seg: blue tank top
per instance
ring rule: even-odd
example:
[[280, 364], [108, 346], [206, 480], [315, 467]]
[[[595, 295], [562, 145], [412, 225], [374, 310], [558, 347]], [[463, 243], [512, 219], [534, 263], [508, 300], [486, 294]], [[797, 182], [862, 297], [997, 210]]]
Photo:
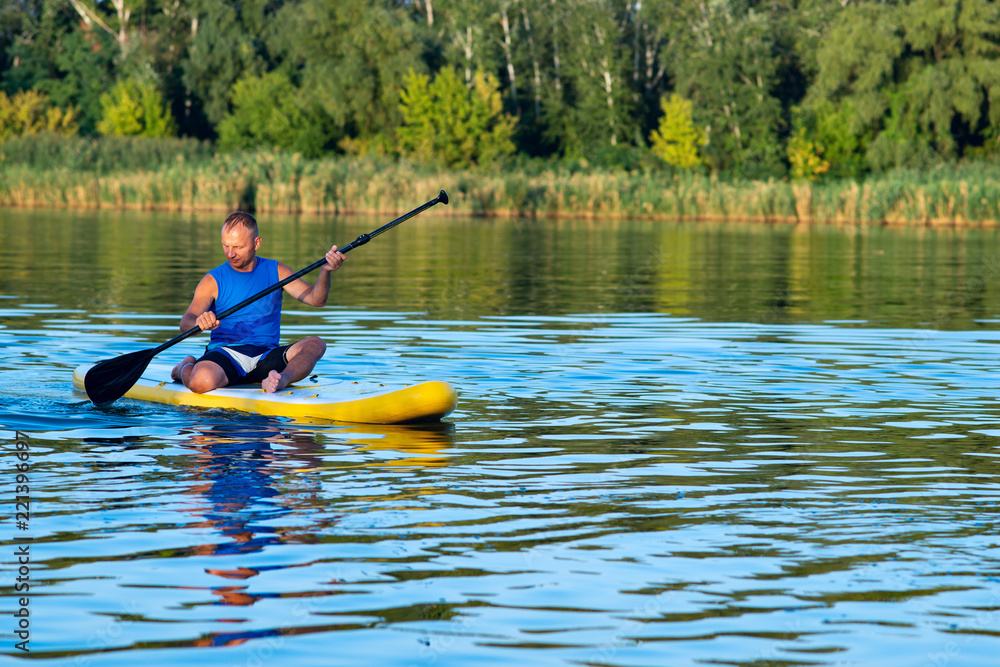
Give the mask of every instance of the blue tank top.
[[[279, 289], [220, 320], [220, 326], [211, 332], [211, 338], [206, 350], [212, 350], [222, 346], [250, 344], [276, 348], [279, 344], [281, 309], [283, 290]], [[210, 271], [218, 286], [218, 294], [213, 309], [218, 314], [279, 281], [276, 260], [257, 257], [254, 269], [248, 272], [236, 271], [226, 262]]]

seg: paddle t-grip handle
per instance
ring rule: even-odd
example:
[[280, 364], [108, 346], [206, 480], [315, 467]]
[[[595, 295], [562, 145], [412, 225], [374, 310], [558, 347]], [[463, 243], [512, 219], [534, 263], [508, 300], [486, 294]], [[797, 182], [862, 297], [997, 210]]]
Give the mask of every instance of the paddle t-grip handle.
[[[345, 253], [356, 247], [366, 244], [373, 238], [438, 203], [449, 204], [449, 199], [445, 190], [441, 190], [436, 198], [432, 200], [376, 230], [370, 233], [361, 234], [353, 241], [342, 248], [338, 249], [338, 252]], [[319, 267], [325, 262], [325, 258], [318, 263]]]

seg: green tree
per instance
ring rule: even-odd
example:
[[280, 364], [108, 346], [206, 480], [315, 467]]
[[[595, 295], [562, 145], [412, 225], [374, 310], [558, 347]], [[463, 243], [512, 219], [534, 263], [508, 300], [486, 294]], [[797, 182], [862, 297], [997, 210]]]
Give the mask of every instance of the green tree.
[[0, 45], [11, 67], [0, 73], [0, 87], [9, 94], [31, 89], [45, 93], [53, 106], [64, 109], [75, 108], [81, 134], [92, 134], [101, 116], [100, 96], [112, 86], [116, 55], [114, 40], [105, 32], [92, 29], [81, 22], [80, 17], [67, 2], [60, 0], [40, 0], [20, 5], [25, 10], [17, 15], [17, 31], [11, 42]]
[[170, 110], [164, 107], [162, 93], [152, 85], [132, 80], [118, 82], [111, 92], [100, 97], [104, 115], [96, 128], [103, 135], [124, 136], [168, 137], [176, 135], [176, 125]]
[[[804, 161], [806, 153], [813, 152], [829, 167], [822, 175], [837, 178], [848, 178], [861, 179], [866, 172], [865, 153], [871, 135], [857, 137], [850, 128], [854, 111], [850, 102], [846, 100], [837, 105], [826, 101], [806, 107], [792, 107], [793, 129], [788, 147], [793, 176], [801, 178], [803, 173], [796, 172], [795, 160]], [[799, 157], [792, 159], [792, 151], [799, 153]]]
[[504, 39], [495, 20], [498, 0], [486, 0], [479, 2], [471, 2], [467, 0], [434, 0], [435, 28], [430, 32], [442, 49], [442, 67], [452, 67], [458, 70], [467, 85], [471, 85], [475, 71], [499, 71], [501, 67], [500, 40]]
[[[171, 0], [11, 0], [0, 7], [0, 63], [10, 63], [0, 74], [0, 87], [10, 94], [18, 90], [35, 89], [45, 91], [56, 105], [65, 108], [72, 106], [78, 109], [81, 133], [93, 134], [104, 112], [99, 99], [119, 80], [135, 79], [154, 83], [163, 93], [167, 103], [173, 105], [174, 83], [181, 72], [179, 65], [191, 33], [185, 9], [195, 3], [178, 3]], [[174, 110], [184, 109], [179, 99]]]
[[673, 93], [669, 99], [665, 95], [661, 100], [662, 115], [657, 129], [653, 131], [650, 137], [653, 152], [670, 165], [684, 169], [693, 169], [704, 163], [699, 154], [699, 148], [705, 144], [704, 130], [694, 124], [692, 117], [692, 103]]
[[815, 181], [830, 170], [830, 163], [823, 158], [824, 149], [821, 145], [806, 136], [805, 128], [800, 127], [789, 140], [787, 148], [789, 162], [791, 166], [790, 174], [793, 179]]
[[102, 31], [109, 35], [114, 41], [119, 51], [119, 55], [122, 60], [126, 59], [129, 53], [131, 32], [130, 23], [137, 12], [145, 5], [145, 0], [109, 0], [102, 2], [95, 0], [67, 0], [69, 5], [77, 12], [81, 21], [87, 28]]
[[0, 140], [13, 136], [33, 135], [43, 132], [49, 132], [69, 136], [78, 130], [73, 109], [65, 111], [51, 105], [45, 95], [37, 91], [22, 91], [9, 97], [0, 90]]
[[8, 87], [11, 77], [11, 70], [17, 69], [22, 64], [21, 56], [18, 52], [20, 47], [28, 40], [32, 40], [42, 8], [42, 0], [10, 0], [0, 3], [0, 87], [14, 93], [20, 86]]
[[671, 67], [675, 91], [693, 102], [698, 124], [707, 127], [706, 156], [714, 171], [748, 178], [766, 178], [784, 173], [784, 157], [780, 135], [786, 123], [781, 102], [772, 92], [780, 86], [779, 65], [769, 16], [746, 7], [747, 3], [736, 0], [721, 0], [705, 5], [682, 4], [670, 24], [671, 39], [662, 57]]
[[763, 14], [772, 27], [771, 31], [777, 68], [777, 84], [771, 92], [781, 101], [783, 109], [789, 117], [794, 113], [794, 107], [800, 106], [807, 93], [808, 86], [815, 77], [818, 66], [817, 51], [829, 32], [831, 23], [842, 10], [846, 2], [825, 0], [773, 0], [766, 3], [754, 2], [754, 11]]
[[422, 48], [415, 25], [404, 6], [390, 0], [304, 0], [288, 7], [280, 15], [280, 48], [286, 59], [285, 66], [300, 72], [300, 88], [310, 104], [322, 110], [339, 136], [358, 139], [349, 145], [360, 151], [383, 152], [390, 148], [392, 134], [402, 121], [398, 102], [408, 69], [423, 69]]
[[472, 87], [467, 87], [455, 70], [446, 67], [431, 81], [427, 75], [409, 71], [401, 98], [400, 109], [405, 123], [398, 131], [402, 153], [429, 162], [440, 162], [448, 166], [465, 167], [473, 164], [486, 165], [515, 150], [512, 140], [516, 120], [504, 112], [497, 79], [491, 75], [478, 72], [474, 74]]
[[621, 24], [615, 8], [619, 5], [608, 0], [566, 0], [558, 4], [563, 29], [559, 78], [560, 86], [549, 94], [544, 115], [549, 127], [548, 136], [557, 141], [565, 155], [581, 157], [642, 142], [635, 119], [632, 115], [635, 100], [629, 74], [631, 55], [622, 39]]
[[895, 166], [926, 166], [929, 162], [960, 157], [968, 147], [997, 141], [1000, 124], [1000, 104], [993, 103], [1000, 91], [1000, 53], [995, 27], [1000, 24], [1000, 6], [987, 0], [914, 0], [900, 3], [865, 2], [845, 8], [838, 16], [817, 54], [818, 72], [808, 97], [809, 104], [849, 102], [853, 111], [850, 127], [855, 136], [873, 135], [865, 151], [870, 168], [881, 171]]
[[217, 0], [192, 0], [184, 22], [191, 34], [185, 56], [178, 65], [183, 70], [182, 85], [191, 92], [192, 102], [214, 127], [229, 114], [232, 89], [237, 81], [246, 76], [258, 76], [275, 66], [277, 61], [272, 52], [279, 47], [273, 45], [280, 40], [282, 27], [276, 19], [277, 13], [285, 3], [279, 0], [245, 0], [241, 2], [221, 2]]
[[630, 48], [632, 69], [631, 75], [633, 95], [637, 102], [637, 117], [646, 135], [657, 126], [662, 111], [661, 103], [667, 84], [666, 70], [660, 59], [660, 54], [669, 39], [665, 25], [669, 20], [674, 3], [666, 0], [654, 0], [645, 2], [626, 3], [625, 39]]
[[303, 96], [294, 86], [288, 76], [281, 72], [272, 72], [259, 76], [247, 76], [237, 82], [233, 89], [232, 98], [233, 112], [224, 118], [219, 127], [219, 146], [225, 150], [238, 149], [252, 150], [261, 147], [284, 149], [299, 152], [308, 157], [316, 157], [322, 152], [331, 134], [324, 130], [324, 120], [315, 113], [310, 113], [307, 106], [299, 101]]

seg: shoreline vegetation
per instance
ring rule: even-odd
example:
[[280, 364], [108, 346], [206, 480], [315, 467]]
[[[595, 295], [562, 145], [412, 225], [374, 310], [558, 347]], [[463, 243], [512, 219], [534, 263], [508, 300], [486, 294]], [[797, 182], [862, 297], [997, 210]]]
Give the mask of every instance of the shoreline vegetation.
[[530, 162], [489, 169], [439, 169], [388, 158], [332, 157], [312, 159], [281, 152], [216, 154], [207, 143], [188, 140], [140, 143], [123, 138], [117, 142], [34, 137], [0, 143], [0, 207], [209, 211], [253, 210], [259, 213], [384, 214], [403, 212], [445, 188], [451, 200], [446, 214], [485, 217], [693, 220], [866, 225], [955, 226], [996, 226], [1000, 220], [1000, 167], [988, 161], [942, 166], [923, 171], [895, 171], [859, 181], [724, 180], [706, 175], [650, 169], [612, 170], [571, 163]]
[[18, 0], [0, 12], [0, 206], [217, 211], [238, 208], [295, 214], [396, 213], [446, 188], [453, 203], [437, 214], [481, 217], [712, 220], [851, 225], [996, 226], [1000, 221], [1000, 103], [996, 99], [1000, 4], [991, 0], [869, 0], [821, 2], [517, 0], [285, 0], [179, 3], [172, 1]]

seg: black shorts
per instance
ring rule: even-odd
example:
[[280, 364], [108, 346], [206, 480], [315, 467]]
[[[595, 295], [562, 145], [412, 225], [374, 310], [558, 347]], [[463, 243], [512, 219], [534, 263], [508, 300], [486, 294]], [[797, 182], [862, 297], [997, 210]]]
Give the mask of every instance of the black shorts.
[[[202, 361], [210, 361], [220, 366], [225, 373], [228, 381], [227, 386], [246, 384], [259, 384], [269, 375], [271, 369], [281, 373], [287, 365], [286, 355], [289, 345], [272, 348], [268, 351], [266, 347], [251, 345], [241, 345], [214, 349], [205, 353], [196, 363]], [[227, 354], [226, 350], [234, 352], [233, 356]]]

